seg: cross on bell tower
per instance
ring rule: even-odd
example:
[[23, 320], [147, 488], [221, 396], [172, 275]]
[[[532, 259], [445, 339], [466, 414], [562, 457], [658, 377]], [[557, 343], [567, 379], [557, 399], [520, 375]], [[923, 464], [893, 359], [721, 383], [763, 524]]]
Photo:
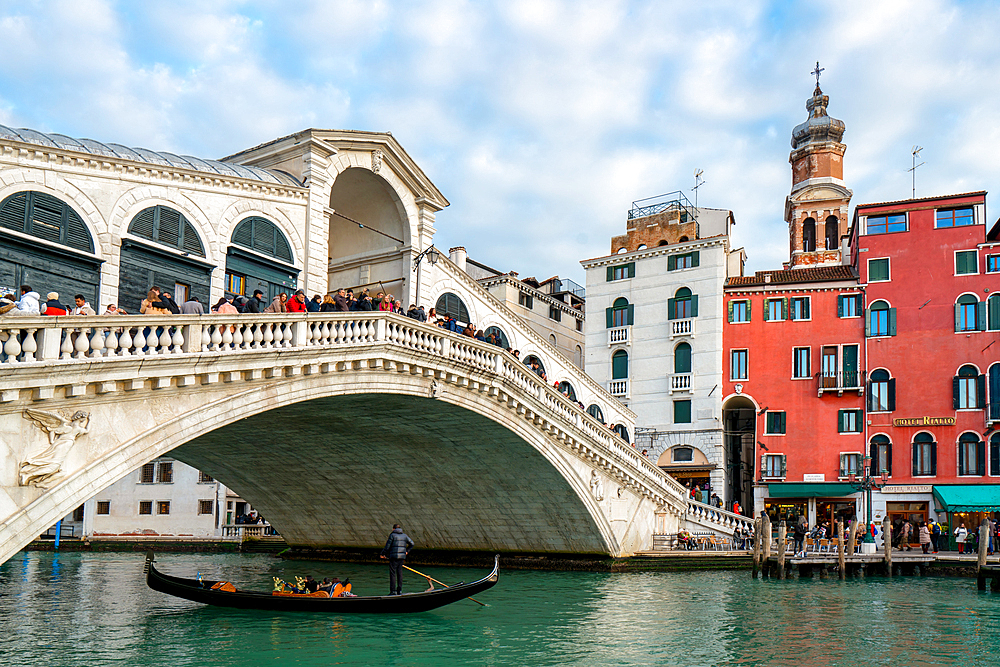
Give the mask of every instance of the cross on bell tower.
[[829, 96], [825, 95], [819, 86], [820, 76], [824, 70], [818, 61], [811, 73], [817, 81], [812, 97], [807, 100], [808, 119], [793, 129], [789, 160], [792, 168], [792, 189], [786, 200], [785, 219], [789, 226], [790, 259], [786, 267], [791, 268], [840, 264], [843, 260], [842, 243], [848, 235], [848, 208], [852, 193], [843, 182], [843, 158], [847, 146], [841, 142], [846, 127], [843, 122], [828, 115]]

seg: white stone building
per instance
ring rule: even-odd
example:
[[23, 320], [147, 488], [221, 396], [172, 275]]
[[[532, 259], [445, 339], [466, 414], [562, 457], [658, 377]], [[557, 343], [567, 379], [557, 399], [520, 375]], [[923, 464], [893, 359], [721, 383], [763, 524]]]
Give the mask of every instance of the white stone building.
[[679, 193], [633, 204], [626, 234], [612, 239], [612, 254], [581, 262], [587, 273], [587, 294], [591, 315], [586, 331], [586, 366], [588, 373], [637, 413], [635, 446], [684, 483], [706, 483], [722, 497], [726, 476], [721, 422], [723, 326], [723, 283], [729, 275], [742, 275], [743, 249], [730, 249], [730, 231], [735, 222], [732, 211], [703, 208], [696, 209]]

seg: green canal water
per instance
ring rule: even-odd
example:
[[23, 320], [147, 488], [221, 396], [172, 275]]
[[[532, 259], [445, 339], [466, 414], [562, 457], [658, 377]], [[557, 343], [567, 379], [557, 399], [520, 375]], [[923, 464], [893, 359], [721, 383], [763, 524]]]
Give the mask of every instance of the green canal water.
[[[211, 608], [164, 596], [147, 588], [142, 577], [142, 554], [21, 553], [0, 567], [0, 666], [139, 665], [175, 667], [229, 665], [817, 665], [964, 665], [1000, 665], [1000, 594], [977, 593], [974, 580], [949, 578], [873, 578], [844, 582], [832, 580], [751, 581], [748, 572], [621, 574], [521, 571], [501, 572], [500, 584], [478, 597], [490, 606], [483, 608], [467, 601], [421, 615], [345, 616], [237, 611]], [[170, 574], [232, 580], [237, 586], [270, 590], [272, 575], [290, 579], [302, 575], [350, 577], [358, 594], [386, 591], [386, 568], [352, 564], [285, 562], [266, 555], [159, 555], [158, 568]], [[426, 568], [427, 573], [446, 582], [479, 578], [486, 570], [455, 568]], [[423, 580], [410, 575], [403, 591], [423, 589]]]

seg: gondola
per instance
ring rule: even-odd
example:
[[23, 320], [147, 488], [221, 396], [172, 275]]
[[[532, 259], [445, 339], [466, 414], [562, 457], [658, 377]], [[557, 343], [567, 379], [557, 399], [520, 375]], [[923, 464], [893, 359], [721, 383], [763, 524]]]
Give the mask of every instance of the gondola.
[[237, 589], [229, 591], [211, 587], [227, 582], [221, 582], [174, 577], [159, 572], [153, 564], [154, 556], [151, 551], [146, 557], [145, 572], [148, 586], [157, 591], [196, 602], [225, 607], [274, 611], [298, 611], [342, 614], [349, 613], [411, 613], [432, 610], [464, 599], [489, 589], [497, 583], [499, 574], [499, 556], [496, 556], [493, 571], [484, 578], [468, 584], [460, 583], [450, 587], [393, 596], [319, 597], [246, 591]]

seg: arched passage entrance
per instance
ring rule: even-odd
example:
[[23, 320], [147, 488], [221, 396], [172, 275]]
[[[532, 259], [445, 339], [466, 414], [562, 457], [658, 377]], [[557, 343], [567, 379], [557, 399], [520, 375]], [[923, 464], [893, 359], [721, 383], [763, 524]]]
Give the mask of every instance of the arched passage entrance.
[[726, 496], [729, 502], [737, 498], [747, 514], [753, 513], [753, 483], [757, 409], [753, 401], [748, 396], [738, 395], [728, 398], [723, 405], [723, 436], [727, 483]]

